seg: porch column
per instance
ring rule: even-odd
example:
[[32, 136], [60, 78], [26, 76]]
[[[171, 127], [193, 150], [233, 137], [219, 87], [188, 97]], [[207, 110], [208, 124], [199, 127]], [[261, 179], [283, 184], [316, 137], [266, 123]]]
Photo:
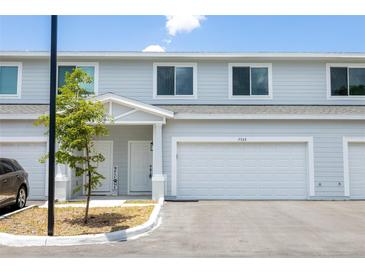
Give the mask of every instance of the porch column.
[[152, 188], [152, 199], [155, 200], [159, 200], [164, 198], [164, 191], [165, 177], [163, 173], [162, 162], [162, 124], [154, 124], [153, 127], [153, 165]]
[[64, 201], [68, 199], [69, 197], [69, 190], [71, 181], [69, 171], [69, 167], [65, 165], [57, 164], [56, 167], [57, 168], [57, 172], [55, 178], [55, 199], [59, 201]]

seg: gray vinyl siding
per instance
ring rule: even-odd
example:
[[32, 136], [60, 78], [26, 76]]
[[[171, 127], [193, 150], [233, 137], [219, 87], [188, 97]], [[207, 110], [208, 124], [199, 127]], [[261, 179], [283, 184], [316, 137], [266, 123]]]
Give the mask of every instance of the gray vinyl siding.
[[248, 136], [263, 137], [280, 136], [284, 137], [295, 136], [313, 136], [314, 142], [314, 167], [315, 193], [316, 197], [343, 197], [344, 193], [343, 182], [344, 182], [343, 161], [343, 136], [365, 136], [365, 122], [359, 121], [355, 122], [345, 121], [263, 121], [211, 120], [198, 120], [194, 121], [174, 120], [168, 120], [163, 129], [163, 164], [164, 172], [167, 176], [166, 195], [171, 196], [171, 138], [182, 136], [205, 136], [209, 137], [220, 136], [228, 136], [243, 137]]
[[44, 137], [45, 135], [46, 129], [42, 126], [34, 126], [34, 121], [32, 120], [0, 120], [0, 138], [3, 137]]
[[[323, 61], [277, 61], [244, 59], [228, 61], [204, 61], [197, 59], [171, 60], [167, 62], [197, 62], [197, 84], [198, 88], [197, 99], [153, 99], [153, 63], [163, 61], [158, 59], [152, 61], [132, 60], [85, 59], [83, 60], [72, 60], [72, 62], [99, 62], [99, 83], [98, 88], [99, 94], [110, 92], [151, 104], [273, 104], [283, 104], [346, 105], [365, 105], [365, 100], [328, 100], [326, 88], [326, 63], [334, 62], [333, 60]], [[258, 63], [272, 63], [273, 75], [273, 98], [257, 100], [233, 99], [228, 99], [228, 65], [231, 62]], [[49, 94], [49, 62], [44, 59], [28, 59], [22, 60], [9, 58], [3, 61], [21, 61], [23, 65], [22, 94], [21, 99], [12, 99], [0, 98], [0, 103], [48, 103]]]
[[11, 59], [3, 60], [1, 59], [0, 61], [8, 61], [21, 62], [23, 67], [22, 74], [21, 94], [21, 98], [18, 99], [14, 98], [0, 98], [0, 104], [12, 103], [17, 104], [40, 104], [38, 103], [45, 104], [49, 103], [49, 63], [44, 60], [27, 60]]

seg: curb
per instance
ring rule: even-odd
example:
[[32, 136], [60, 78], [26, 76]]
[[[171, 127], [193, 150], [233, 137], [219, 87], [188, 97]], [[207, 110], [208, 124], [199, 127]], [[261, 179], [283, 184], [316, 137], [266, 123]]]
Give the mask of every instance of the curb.
[[34, 246], [63, 246], [78, 245], [101, 244], [109, 243], [113, 242], [126, 241], [133, 238], [134, 239], [138, 236], [140, 236], [156, 227], [158, 225], [159, 215], [162, 205], [160, 204], [156, 204], [147, 222], [141, 225], [132, 228], [106, 233], [85, 235], [75, 236], [37, 236], [17, 235], [6, 233], [0, 233], [0, 245], [11, 246], [15, 247]]
[[24, 211], [35, 207], [38, 205], [30, 205], [32, 206], [27, 206], [21, 209], [5, 214], [1, 216], [0, 215], [0, 220], [3, 219], [4, 219], [11, 216]]

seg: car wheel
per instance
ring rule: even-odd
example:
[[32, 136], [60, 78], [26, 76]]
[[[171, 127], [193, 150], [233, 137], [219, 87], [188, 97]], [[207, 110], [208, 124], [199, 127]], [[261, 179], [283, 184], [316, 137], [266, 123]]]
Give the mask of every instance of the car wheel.
[[16, 208], [20, 209], [24, 207], [26, 204], [27, 199], [26, 190], [24, 186], [22, 186], [18, 191], [16, 202]]

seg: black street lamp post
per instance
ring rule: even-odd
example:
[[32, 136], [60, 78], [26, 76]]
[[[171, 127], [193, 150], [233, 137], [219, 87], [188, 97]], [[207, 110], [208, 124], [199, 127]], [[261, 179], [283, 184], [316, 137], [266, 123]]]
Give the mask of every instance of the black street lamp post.
[[55, 188], [55, 138], [56, 116], [56, 99], [57, 85], [56, 81], [57, 67], [57, 15], [51, 15], [51, 47], [50, 70], [50, 100], [49, 115], [50, 119], [49, 124], [49, 147], [48, 184], [49, 182], [48, 189], [48, 235], [53, 237], [54, 233], [54, 210]]

